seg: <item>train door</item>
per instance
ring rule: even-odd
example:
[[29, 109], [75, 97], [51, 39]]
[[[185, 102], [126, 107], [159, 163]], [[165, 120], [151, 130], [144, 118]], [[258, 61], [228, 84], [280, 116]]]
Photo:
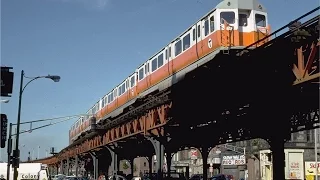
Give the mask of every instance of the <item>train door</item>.
[[151, 70], [150, 65], [151, 64], [149, 60], [145, 63], [145, 75], [147, 84], [147, 88], [149, 88], [151, 85], [151, 76], [149, 76], [150, 72], [150, 68]]
[[119, 88], [115, 88], [113, 91], [113, 96], [114, 102], [113, 103], [115, 108], [119, 107], [118, 106], [118, 101], [117, 96], [118, 98], [117, 89]]
[[266, 13], [260, 12], [255, 12], [254, 18], [255, 26], [256, 35], [255, 38], [256, 41], [260, 40], [267, 36], [268, 36], [268, 31], [267, 22]]
[[253, 38], [252, 33], [254, 30], [254, 25], [250, 19], [250, 10], [239, 10], [238, 16], [239, 16], [238, 20], [239, 28], [238, 27], [239, 35], [239, 45], [242, 46], [247, 46], [253, 43], [254, 37]]
[[134, 74], [130, 76], [129, 83], [129, 89], [128, 87], [129, 91], [128, 89], [129, 100], [134, 98], [136, 95], [137, 90], [136, 87], [137, 87], [136, 84], [137, 77], [137, 73], [134, 73]]
[[168, 69], [168, 73], [169, 75], [173, 73], [173, 64], [172, 59], [173, 61], [172, 52], [172, 48], [173, 46], [171, 42], [167, 47], [166, 51], [167, 57], [168, 64], [167, 62]]
[[139, 94], [145, 90], [145, 88], [146, 90], [148, 86], [147, 82], [146, 77], [145, 67], [146, 67], [144, 63], [143, 65], [141, 65], [138, 69], [137, 87], [137, 94]]
[[236, 15], [234, 11], [230, 10], [226, 11], [221, 11], [220, 14], [220, 19], [221, 37], [221, 45], [226, 47], [233, 46], [234, 42], [234, 29], [237, 23], [236, 24], [235, 18], [236, 20]]
[[200, 58], [201, 56], [202, 58], [203, 52], [202, 48], [203, 50], [202, 34], [202, 29], [204, 28], [201, 28], [205, 26], [203, 26], [203, 22], [202, 20], [198, 22], [197, 21], [196, 28], [196, 50], [199, 57]]

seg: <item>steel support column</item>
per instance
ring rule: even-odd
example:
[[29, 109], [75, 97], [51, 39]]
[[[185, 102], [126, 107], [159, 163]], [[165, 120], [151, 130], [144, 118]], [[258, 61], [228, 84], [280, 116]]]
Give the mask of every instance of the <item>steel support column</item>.
[[167, 172], [169, 178], [171, 175], [171, 167], [172, 153], [171, 151], [167, 151], [166, 154], [166, 158], [167, 168]]
[[283, 139], [279, 137], [280, 138], [270, 140], [269, 143], [271, 147], [272, 153], [273, 172], [273, 180], [280, 180], [285, 179], [285, 169], [284, 171], [285, 165], [285, 160], [284, 145], [284, 141]]
[[67, 162], [65, 163], [67, 163], [66, 168], [66, 175], [69, 176], [70, 174], [70, 158], [67, 158]]
[[207, 180], [208, 178], [208, 165], [207, 161], [209, 153], [211, 149], [212, 148], [204, 146], [200, 148], [201, 156], [202, 154], [203, 168], [203, 180]]
[[60, 167], [60, 174], [64, 174], [64, 160], [61, 160]]
[[94, 152], [90, 152], [91, 157], [92, 157], [94, 169], [94, 179], [98, 179], [98, 167], [99, 169], [98, 164], [98, 157], [96, 153]]
[[153, 138], [148, 138], [154, 147], [156, 156], [156, 161], [157, 159], [156, 166], [157, 176], [157, 180], [161, 180], [163, 177], [163, 168], [164, 152], [164, 146], [160, 141]]
[[153, 156], [150, 156], [145, 158], [147, 159], [149, 166], [149, 174], [150, 178], [153, 172], [152, 170], [153, 170], [152, 166], [153, 168], [152, 159]]
[[78, 169], [79, 164], [78, 160], [79, 162], [79, 158], [77, 154], [75, 157], [75, 166], [74, 164], [75, 168], [75, 176], [78, 177], [78, 171], [79, 167]]
[[114, 147], [108, 146], [104, 146], [109, 150], [111, 157], [111, 163], [112, 175], [117, 175], [118, 171], [119, 162], [118, 160], [118, 156], [116, 152], [115, 151], [115, 150], [117, 146], [117, 145], [112, 146]]

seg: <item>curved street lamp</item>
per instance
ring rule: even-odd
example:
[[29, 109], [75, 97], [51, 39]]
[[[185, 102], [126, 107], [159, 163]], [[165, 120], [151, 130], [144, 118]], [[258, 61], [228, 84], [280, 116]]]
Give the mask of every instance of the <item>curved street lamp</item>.
[[8, 103], [9, 101], [9, 99], [5, 99], [0, 101], [2, 102], [0, 103]]
[[[12, 162], [14, 169], [14, 175], [13, 179], [16, 180], [17, 180], [18, 174], [17, 168], [19, 167], [20, 156], [19, 145], [20, 124], [21, 109], [21, 105], [22, 95], [26, 87], [33, 81], [41, 78], [45, 78], [53, 80], [55, 82], [59, 82], [60, 80], [60, 76], [54, 75], [41, 76], [33, 77], [26, 77], [23, 70], [22, 69], [21, 74], [20, 88], [19, 95], [18, 113], [17, 122], [17, 131], [16, 138], [15, 149], [13, 152], [13, 164]], [[30, 79], [32, 79], [26, 83], [27, 84], [23, 86], [23, 79], [24, 77]], [[10, 159], [8, 159], [8, 162], [9, 166], [7, 167], [10, 167]], [[9, 176], [9, 173], [6, 175]], [[9, 138], [11, 138], [10, 135]], [[9, 177], [6, 178], [9, 179]]]

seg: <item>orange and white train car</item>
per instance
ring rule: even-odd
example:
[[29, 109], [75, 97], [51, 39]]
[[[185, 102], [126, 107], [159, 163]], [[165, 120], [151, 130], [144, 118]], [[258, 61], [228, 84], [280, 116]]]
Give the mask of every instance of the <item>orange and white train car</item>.
[[96, 117], [97, 123], [102, 119], [116, 116], [122, 113], [123, 109], [134, 103], [137, 98], [145, 96], [157, 90], [160, 91], [176, 83], [186, 74], [201, 65], [213, 59], [216, 54], [223, 50], [230, 49], [239, 49], [249, 45], [265, 37], [270, 34], [270, 29], [268, 25], [267, 13], [265, 8], [256, 0], [223, 0], [211, 11], [190, 27], [180, 35], [141, 65], [128, 77], [111, 91], [103, 97], [87, 112], [88, 116], [79, 118], [70, 130], [70, 143], [77, 139], [81, 133], [87, 131], [90, 127], [89, 118], [93, 115]]

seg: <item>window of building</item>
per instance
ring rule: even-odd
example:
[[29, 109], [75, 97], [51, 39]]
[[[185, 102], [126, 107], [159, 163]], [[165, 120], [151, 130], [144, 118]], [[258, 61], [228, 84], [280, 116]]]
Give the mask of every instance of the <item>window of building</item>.
[[144, 166], [145, 168], [147, 164], [145, 163], [147, 162], [144, 162]]

